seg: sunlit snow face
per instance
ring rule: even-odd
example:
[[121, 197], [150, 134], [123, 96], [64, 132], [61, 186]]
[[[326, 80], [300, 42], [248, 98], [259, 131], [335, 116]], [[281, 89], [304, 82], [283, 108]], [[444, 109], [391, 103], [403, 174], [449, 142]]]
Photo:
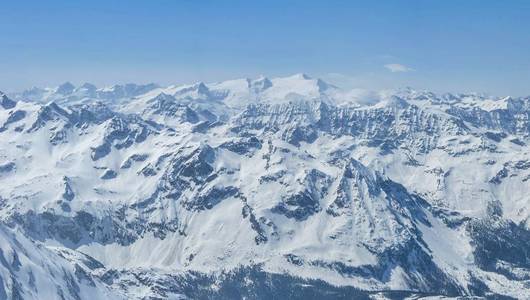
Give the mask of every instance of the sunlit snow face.
[[[37, 99], [25, 99], [24, 93], [3, 101], [0, 111], [0, 215], [4, 221], [20, 224], [22, 232], [52, 245], [80, 250], [98, 259], [107, 268], [137, 270], [137, 277], [154, 268], [159, 276], [173, 270], [207, 272], [260, 265], [268, 272], [321, 279], [335, 285], [353, 285], [367, 289], [418, 289], [410, 276], [419, 282], [439, 282], [439, 275], [458, 280], [443, 280], [445, 289], [472, 284], [464, 274], [482, 272], [475, 259], [491, 252], [487, 242], [478, 248], [472, 245], [506, 229], [503, 224], [483, 224], [475, 220], [499, 220], [523, 225], [528, 216], [525, 188], [530, 182], [527, 147], [529, 101], [522, 98], [495, 98], [472, 94], [442, 94], [409, 89], [375, 92], [358, 89], [347, 91], [303, 74], [288, 77], [247, 79], [164, 87], [128, 84], [99, 89], [90, 85], [44, 89], [42, 93], [26, 93]], [[526, 229], [513, 229], [504, 239], [517, 246]], [[133, 280], [117, 273], [115, 280], [122, 282]], [[427, 290], [437, 291], [441, 287], [428, 284]], [[393, 270], [386, 275], [376, 270]]]

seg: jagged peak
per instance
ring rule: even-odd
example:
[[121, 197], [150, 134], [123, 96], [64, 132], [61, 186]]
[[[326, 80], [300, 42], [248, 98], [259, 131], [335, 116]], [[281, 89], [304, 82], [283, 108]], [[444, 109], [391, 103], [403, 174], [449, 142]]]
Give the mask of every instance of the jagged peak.
[[195, 92], [201, 95], [208, 95], [210, 92], [209, 88], [207, 87], [205, 83], [201, 81], [191, 85], [186, 85], [177, 87], [173, 95], [178, 96], [186, 94], [191, 92]]
[[457, 93], [449, 92], [439, 93], [427, 90], [418, 90], [411, 87], [406, 87], [397, 89], [391, 93], [407, 100], [424, 101], [429, 101], [433, 103], [442, 103], [451, 104], [459, 102], [468, 101], [481, 101], [502, 100], [502, 98], [493, 97], [484, 93], [471, 92], [463, 93]]
[[15, 107], [16, 106], [16, 102], [8, 97], [7, 95], [0, 91], [0, 106], [5, 109], [11, 109]]
[[328, 83], [320, 78], [314, 78], [304, 73], [298, 73], [287, 77], [279, 78], [278, 79], [298, 80], [303, 81], [307, 81], [317, 86], [319, 91], [323, 92], [330, 89], [336, 89], [337, 87], [333, 85]]
[[195, 85], [198, 92], [202, 93], [206, 93], [209, 92], [209, 88], [206, 86], [204, 82], [200, 82]]
[[40, 107], [38, 115], [39, 115], [39, 118], [43, 118], [45, 119], [49, 118], [53, 118], [53, 116], [60, 116], [60, 117], [68, 119], [70, 115], [69, 111], [68, 111], [59, 105], [54, 101], [50, 101]]
[[158, 94], [153, 98], [148, 101], [150, 104], [150, 102], [159, 101], [174, 101], [176, 100], [174, 96], [171, 95], [164, 92], [161, 92]]
[[97, 90], [97, 87], [93, 84], [87, 82], [85, 83], [80, 86], [76, 88], [76, 90], [80, 90], [85, 89], [83, 90], [93, 91]]
[[257, 92], [261, 92], [273, 86], [273, 85], [270, 79], [262, 75], [256, 79], [253, 80], [247, 79], [248, 84], [249, 88], [250, 88]]
[[114, 113], [104, 102], [100, 101], [95, 101], [88, 104], [76, 104], [69, 107], [73, 112], [78, 112], [80, 113], [89, 112], [97, 114], [103, 114], [105, 115], [114, 114]]
[[75, 87], [72, 83], [67, 81], [67, 82], [64, 83], [60, 85], [56, 88], [56, 93], [62, 94], [65, 95], [72, 93], [75, 89]]
[[326, 91], [331, 88], [335, 88], [335, 87], [329, 84], [322, 80], [323, 79], [318, 78], [317, 81], [317, 85], [319, 89], [320, 92], [322, 92]]
[[376, 173], [373, 172], [358, 160], [351, 158], [346, 165], [344, 169], [343, 176], [349, 178], [355, 179], [358, 181], [362, 180], [366, 182], [368, 186], [372, 189], [376, 186]]

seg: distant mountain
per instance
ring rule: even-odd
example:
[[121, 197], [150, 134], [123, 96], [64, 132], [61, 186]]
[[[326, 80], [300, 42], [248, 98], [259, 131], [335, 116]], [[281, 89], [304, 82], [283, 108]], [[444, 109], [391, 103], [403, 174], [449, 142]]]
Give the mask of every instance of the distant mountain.
[[55, 88], [40, 88], [34, 87], [19, 93], [15, 93], [11, 96], [16, 100], [23, 101], [30, 101], [42, 103], [55, 102], [59, 104], [69, 104], [90, 103], [98, 100], [113, 101], [122, 100], [137, 96], [148, 92], [159, 87], [155, 84], [149, 84], [141, 85], [133, 84], [115, 85], [110, 87], [98, 88], [94, 85], [89, 83], [85, 83], [77, 87], [70, 82], [66, 82]]
[[47, 298], [86, 299], [97, 297], [108, 299], [239, 299], [304, 298], [385, 299], [473, 296], [491, 298], [524, 299], [530, 297], [530, 213], [526, 191], [530, 189], [530, 98], [498, 98], [477, 94], [439, 94], [407, 88], [391, 92], [373, 93], [346, 91], [303, 73], [288, 77], [247, 79], [164, 87], [129, 84], [100, 89], [88, 83], [78, 87], [66, 83], [57, 88], [33, 89], [9, 97], [0, 93], [0, 250], [0, 297], [31, 299]]

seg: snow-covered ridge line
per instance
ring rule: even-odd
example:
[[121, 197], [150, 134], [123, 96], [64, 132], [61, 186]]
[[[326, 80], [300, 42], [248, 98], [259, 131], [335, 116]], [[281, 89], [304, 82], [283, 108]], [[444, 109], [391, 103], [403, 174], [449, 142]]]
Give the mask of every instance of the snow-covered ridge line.
[[[30, 272], [37, 273], [40, 268], [63, 268], [73, 279], [57, 275], [52, 293], [82, 297], [85, 283], [107, 294], [108, 289], [118, 292], [108, 298], [234, 297], [231, 287], [252, 292], [239, 297], [265, 298], [273, 296], [274, 286], [284, 291], [303, 284], [311, 294], [365, 297], [384, 291], [413, 291], [427, 295], [462, 296], [506, 296], [528, 299], [530, 214], [526, 192], [530, 187], [530, 108], [528, 98], [491, 99], [480, 95], [439, 95], [407, 89], [382, 96], [374, 101], [358, 102], [355, 95], [303, 74], [289, 77], [248, 79], [167, 87], [150, 86], [107, 89], [105, 96], [87, 96], [88, 90], [104, 92], [88, 84], [78, 88], [69, 83], [29, 101], [0, 94], [0, 219], [6, 227], [0, 269], [5, 280], [0, 284], [8, 296], [21, 291], [27, 299], [38, 298], [44, 292], [32, 288]], [[23, 253], [23, 248], [58, 261], [55, 267], [42, 262], [22, 272], [13, 267], [12, 252]], [[82, 261], [97, 262], [98, 267], [91, 269]], [[270, 284], [281, 278], [282, 285]]]
[[[393, 91], [372, 92], [355, 89], [350, 91], [341, 89], [320, 79], [301, 73], [290, 76], [269, 79], [263, 76], [256, 79], [247, 78], [210, 83], [199, 82], [192, 84], [173, 85], [165, 87], [154, 84], [136, 84], [132, 83], [98, 88], [93, 84], [87, 83], [77, 86], [69, 82], [64, 83], [57, 87], [40, 88], [36, 87], [10, 95], [17, 100], [26, 100], [47, 102], [52, 101], [71, 104], [78, 101], [85, 101], [98, 99], [110, 101], [123, 100], [136, 97], [142, 98], [155, 96], [162, 93], [180, 98], [211, 98], [224, 99], [227, 105], [231, 106], [242, 107], [254, 101], [272, 103], [300, 98], [312, 99], [325, 97], [335, 104], [359, 104], [363, 105], [377, 103], [386, 99], [393, 95], [413, 101], [425, 101], [436, 104], [444, 104], [457, 105], [468, 108], [477, 107], [488, 111], [505, 108], [508, 102], [515, 100], [510, 97], [492, 97], [477, 93], [457, 94], [447, 93], [439, 95], [428, 91], [420, 91], [409, 88], [400, 89]], [[519, 98], [516, 100], [524, 100], [529, 98]]]

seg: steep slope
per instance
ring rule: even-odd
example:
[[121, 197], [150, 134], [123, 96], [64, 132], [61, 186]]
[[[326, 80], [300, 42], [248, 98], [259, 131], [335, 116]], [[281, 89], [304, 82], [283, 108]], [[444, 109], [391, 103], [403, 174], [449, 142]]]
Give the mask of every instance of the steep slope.
[[103, 265], [91, 258], [81, 253], [65, 249], [55, 248], [49, 248], [26, 238], [19, 230], [7, 228], [4, 224], [0, 224], [0, 299], [125, 299], [125, 296], [111, 289], [99, 279], [91, 274], [94, 270], [103, 269]]
[[[407, 295], [460, 295], [528, 297], [529, 267], [527, 251], [530, 231], [527, 191], [530, 177], [528, 142], [528, 99], [492, 99], [477, 95], [440, 95], [406, 89], [370, 102], [352, 102], [351, 94], [319, 80], [300, 74], [289, 77], [246, 79], [218, 83], [163, 87], [128, 87], [107, 89], [106, 99], [92, 84], [76, 87], [67, 84], [53, 90], [55, 94], [70, 95], [52, 103], [47, 95], [35, 102], [13, 101], [3, 94], [0, 112], [0, 218], [34, 244], [43, 243], [67, 251], [79, 251], [100, 261], [102, 270], [92, 270], [89, 275], [130, 298], [155, 297], [265, 298], [286, 292], [294, 286], [304, 285], [308, 294], [323, 297], [390, 297], [399, 290]], [[64, 100], [77, 92], [90, 101]]]

